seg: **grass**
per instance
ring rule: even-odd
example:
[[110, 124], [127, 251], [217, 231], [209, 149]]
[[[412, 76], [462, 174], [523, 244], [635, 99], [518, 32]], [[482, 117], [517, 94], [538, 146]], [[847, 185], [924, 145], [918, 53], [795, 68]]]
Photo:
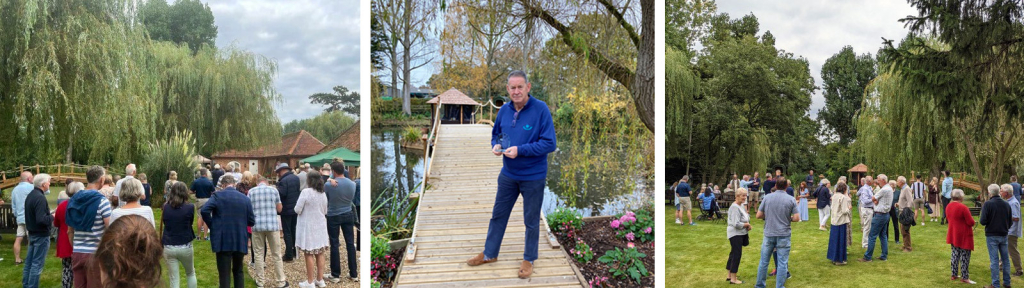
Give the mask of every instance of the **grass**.
[[[211, 250], [209, 241], [194, 241], [193, 245], [196, 274], [198, 282], [198, 287], [218, 287], [218, 275], [216, 267], [215, 255]], [[15, 237], [14, 232], [2, 234], [3, 238], [0, 242], [0, 257], [5, 258], [0, 263], [0, 287], [17, 287], [21, 285], [23, 269], [24, 265], [14, 265], [13, 246]], [[50, 250], [47, 254], [44, 270], [40, 278], [40, 287], [60, 287], [61, 275], [62, 268], [61, 259], [56, 257], [56, 241], [51, 241]], [[242, 269], [246, 276], [245, 287], [255, 287], [255, 282], [248, 275], [248, 269]], [[162, 267], [162, 276], [165, 286], [168, 282], [167, 271], [166, 267]], [[179, 269], [182, 287], [186, 286], [184, 269]], [[60, 193], [55, 189], [47, 197], [55, 202], [56, 195]], [[162, 209], [154, 209], [155, 219], [160, 220]], [[22, 243], [22, 258], [27, 254], [27, 243]], [[51, 210], [57, 207], [51, 203]]]
[[[826, 257], [829, 233], [818, 229], [817, 210], [810, 209], [809, 222], [793, 223], [792, 249], [789, 260], [789, 267], [793, 277], [786, 282], [787, 287], [867, 287], [885, 284], [894, 287], [957, 287], [963, 284], [950, 281], [950, 247], [945, 240], [947, 227], [934, 222], [925, 222], [925, 226], [918, 225], [911, 228], [913, 252], [907, 253], [901, 251], [902, 244], [896, 246], [890, 229], [888, 261], [877, 261], [881, 248], [876, 241], [874, 256], [875, 261], [863, 263], [857, 261], [863, 254], [858, 211], [853, 212], [852, 245], [849, 249], [848, 266], [834, 266]], [[681, 283], [685, 287], [737, 287], [724, 281], [726, 274], [725, 265], [730, 249], [726, 234], [725, 220], [715, 223], [701, 221], [695, 226], [674, 224], [674, 207], [668, 206], [664, 219], [667, 228], [665, 254], [666, 272], [665, 283]], [[746, 282], [743, 287], [755, 285], [762, 241], [764, 220], [752, 219], [751, 224], [754, 228], [750, 233], [750, 245], [744, 248], [738, 275], [739, 279]], [[963, 287], [982, 287], [990, 283], [988, 251], [985, 245], [984, 227], [978, 226], [974, 232], [975, 244], [970, 263], [970, 277], [979, 285]], [[1024, 285], [1021, 277], [1011, 277], [1013, 286]], [[774, 287], [775, 277], [768, 277], [767, 286]], [[776, 267], [771, 261], [769, 269]]]

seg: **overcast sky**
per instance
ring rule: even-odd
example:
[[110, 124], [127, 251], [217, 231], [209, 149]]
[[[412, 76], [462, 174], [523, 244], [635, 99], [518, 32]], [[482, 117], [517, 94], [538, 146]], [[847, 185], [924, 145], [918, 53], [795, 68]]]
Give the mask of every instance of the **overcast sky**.
[[811, 116], [816, 117], [817, 111], [824, 106], [824, 98], [821, 93], [821, 68], [827, 59], [841, 50], [843, 46], [850, 45], [857, 54], [869, 53], [874, 56], [882, 45], [882, 37], [898, 41], [904, 37], [908, 31], [899, 20], [909, 15], [917, 15], [916, 10], [905, 1], [897, 0], [829, 1], [781, 1], [749, 0], [720, 0], [716, 2], [720, 13], [727, 13], [734, 19], [752, 13], [758, 18], [761, 32], [770, 31], [776, 37], [776, 47], [808, 60], [811, 74], [815, 79], [815, 86], [820, 87], [812, 97]]
[[208, 1], [218, 27], [217, 47], [226, 47], [233, 44], [243, 49], [258, 53], [275, 60], [279, 66], [275, 83], [276, 91], [281, 94], [284, 101], [275, 108], [282, 124], [292, 120], [312, 117], [323, 111], [323, 106], [310, 104], [307, 96], [320, 92], [331, 92], [334, 86], [341, 85], [352, 91], [359, 91], [360, 55], [360, 1], [354, 0], [226, 0]]

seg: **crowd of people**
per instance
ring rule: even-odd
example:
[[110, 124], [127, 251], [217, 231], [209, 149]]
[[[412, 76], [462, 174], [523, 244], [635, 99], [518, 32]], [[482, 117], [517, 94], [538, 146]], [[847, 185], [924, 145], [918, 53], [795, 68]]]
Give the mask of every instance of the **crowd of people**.
[[[128, 164], [125, 177], [117, 179], [100, 166], [91, 166], [85, 174], [87, 184], [68, 180], [64, 191], [59, 194], [57, 208], [51, 211], [45, 195], [50, 192], [51, 175], [22, 172], [19, 183], [12, 191], [12, 205], [18, 225], [14, 249], [16, 264], [23, 265], [22, 287], [38, 288], [52, 238], [56, 238], [56, 255], [62, 262], [61, 287], [162, 287], [161, 267], [165, 264], [169, 275], [166, 287], [181, 287], [180, 269], [184, 269], [186, 287], [197, 288], [193, 241], [208, 241], [215, 256], [219, 287], [244, 287], [243, 260], [248, 253], [255, 272], [252, 277], [258, 287], [290, 287], [282, 265], [296, 260], [298, 249], [304, 257], [306, 276], [298, 281], [298, 287], [325, 287], [327, 282], [340, 282], [343, 276], [357, 282], [356, 260], [359, 189], [359, 170], [355, 169], [351, 179], [342, 159], [337, 159], [319, 169], [301, 164], [296, 174], [286, 162], [275, 166], [276, 186], [260, 174], [241, 171], [240, 165], [229, 163], [227, 172], [217, 165], [211, 170], [201, 168], [191, 185], [177, 181], [177, 172], [169, 171], [159, 220], [150, 205], [152, 192], [144, 174], [138, 174], [135, 164]], [[347, 255], [347, 275], [342, 276], [341, 257], [341, 239]], [[28, 241], [26, 257], [22, 261], [20, 249], [23, 239]], [[329, 258], [330, 270], [324, 267]]]
[[[765, 220], [762, 245], [755, 287], [765, 287], [768, 276], [776, 276], [776, 287], [782, 287], [792, 275], [788, 269], [793, 222], [808, 221], [807, 202], [812, 195], [816, 200], [819, 219], [819, 229], [829, 231], [829, 239], [825, 258], [835, 265], [847, 265], [848, 247], [852, 245], [852, 217], [855, 210], [859, 213], [863, 255], [858, 261], [867, 263], [874, 261], [876, 240], [881, 250], [877, 260], [886, 261], [889, 256], [889, 227], [891, 223], [894, 241], [905, 252], [913, 252], [912, 227], [932, 222], [947, 226], [946, 243], [950, 245], [950, 260], [951, 280], [971, 284], [977, 284], [970, 278], [969, 270], [975, 227], [979, 224], [985, 227], [986, 244], [990, 259], [991, 287], [1010, 287], [1010, 276], [1024, 276], [1017, 241], [1022, 235], [1020, 210], [1021, 186], [1012, 175], [1008, 184], [990, 184], [977, 200], [987, 199], [981, 207], [980, 218], [977, 222], [965, 204], [964, 190], [954, 188], [954, 182], [948, 171], [942, 171], [943, 181], [934, 176], [926, 183], [921, 175], [916, 175], [911, 183], [904, 175], [892, 180], [884, 174], [863, 177], [848, 185], [846, 177], [839, 177], [834, 187], [823, 176], [816, 181], [812, 170], [794, 193], [792, 181], [783, 176], [781, 169], [775, 169], [775, 175], [768, 174], [764, 181], [756, 171], [753, 177], [733, 175], [723, 195], [712, 189], [694, 195], [703, 216], [710, 218], [719, 199], [729, 195], [735, 198], [728, 209], [726, 235], [731, 247], [726, 263], [727, 281], [734, 284], [745, 283], [736, 277], [744, 246], [749, 245], [750, 209], [756, 211], [756, 218]], [[691, 212], [693, 198], [688, 176], [684, 176], [670, 188], [675, 191], [676, 223], [695, 225]], [[768, 271], [769, 262], [774, 259], [776, 270]], [[685, 211], [688, 223], [681, 221]], [[858, 207], [854, 210], [854, 198]]]

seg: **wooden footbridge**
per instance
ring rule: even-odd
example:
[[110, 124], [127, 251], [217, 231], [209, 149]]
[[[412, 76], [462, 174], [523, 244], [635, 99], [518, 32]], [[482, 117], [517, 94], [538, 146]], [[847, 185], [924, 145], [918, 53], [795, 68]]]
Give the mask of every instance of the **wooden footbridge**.
[[444, 125], [436, 124], [429, 138], [434, 143], [432, 156], [425, 169], [426, 188], [416, 195], [420, 198], [414, 231], [396, 282], [398, 287], [582, 287], [586, 282], [567, 254], [550, 235], [546, 222], [542, 217], [540, 225], [539, 257], [534, 263], [534, 274], [528, 279], [519, 279], [517, 275], [522, 259], [525, 232], [521, 197], [511, 214], [497, 262], [473, 267], [467, 265], [466, 260], [482, 252], [497, 188], [497, 180], [503, 161], [489, 151], [491, 126], [483, 124], [461, 125]]
[[0, 171], [0, 189], [7, 189], [16, 186], [20, 181], [20, 175], [22, 171], [27, 171], [31, 172], [35, 175], [42, 173], [48, 173], [51, 177], [51, 183], [59, 183], [62, 185], [68, 179], [72, 179], [75, 181], [86, 183], [86, 178], [85, 173], [90, 166], [74, 164], [64, 164], [42, 165], [37, 164], [32, 166], [19, 166], [18, 168], [2, 171]]

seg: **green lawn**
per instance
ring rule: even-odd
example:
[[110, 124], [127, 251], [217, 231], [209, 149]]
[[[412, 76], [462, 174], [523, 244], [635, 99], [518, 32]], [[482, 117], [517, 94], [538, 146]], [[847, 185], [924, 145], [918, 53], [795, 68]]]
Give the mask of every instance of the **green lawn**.
[[[211, 249], [209, 241], [193, 241], [195, 265], [198, 282], [198, 287], [216, 287], [218, 283], [215, 256]], [[0, 257], [5, 258], [0, 263], [0, 287], [20, 287], [24, 265], [15, 265], [13, 251], [14, 233], [2, 233], [3, 238], [0, 242]], [[55, 257], [56, 242], [51, 242], [50, 249], [40, 281], [40, 287], [59, 287], [61, 279], [61, 259]], [[242, 269], [246, 275], [246, 287], [255, 287], [255, 283], [248, 275], [248, 269]], [[184, 269], [179, 269], [182, 279], [181, 284], [183, 288], [186, 283]], [[161, 209], [154, 209], [155, 219], [160, 220]], [[167, 271], [165, 266], [162, 273], [165, 283], [167, 283]], [[22, 249], [22, 258], [27, 252], [27, 246], [23, 242]], [[54, 199], [58, 192], [55, 188], [51, 193]], [[51, 209], [55, 209], [54, 205]]]
[[[787, 287], [868, 287], [883, 284], [894, 287], [949, 287], [960, 282], [950, 282], [950, 247], [945, 241], [947, 226], [937, 225], [938, 222], [925, 222], [926, 226], [916, 226], [911, 229], [914, 251], [910, 253], [903, 252], [894, 244], [890, 229], [888, 261], [877, 261], [881, 247], [876, 243], [873, 262], [863, 263], [857, 261], [863, 254], [858, 213], [854, 210], [852, 245], [846, 266], [834, 266], [826, 257], [829, 232], [818, 230], [817, 211], [810, 208], [810, 222], [793, 223], [792, 248], [789, 263], [793, 277], [786, 282]], [[674, 207], [667, 205], [664, 220], [667, 224], [665, 255], [666, 270], [665, 283], [681, 283], [685, 287], [735, 287], [724, 280], [726, 276], [725, 264], [731, 247], [726, 237], [726, 225], [724, 220], [718, 223], [698, 222], [697, 226], [681, 226], [674, 223]], [[746, 282], [743, 287], [754, 286], [763, 238], [763, 220], [752, 219], [753, 229], [750, 234], [750, 245], [744, 248], [738, 278]], [[982, 287], [990, 282], [988, 252], [985, 246], [984, 227], [980, 226], [975, 231], [975, 243], [970, 266], [970, 277]], [[1012, 277], [1012, 286], [1023, 286], [1024, 282], [1020, 277]], [[767, 287], [774, 287], [774, 277], [768, 277]], [[775, 267], [772, 261], [768, 269]], [[700, 212], [694, 211], [694, 217]]]

